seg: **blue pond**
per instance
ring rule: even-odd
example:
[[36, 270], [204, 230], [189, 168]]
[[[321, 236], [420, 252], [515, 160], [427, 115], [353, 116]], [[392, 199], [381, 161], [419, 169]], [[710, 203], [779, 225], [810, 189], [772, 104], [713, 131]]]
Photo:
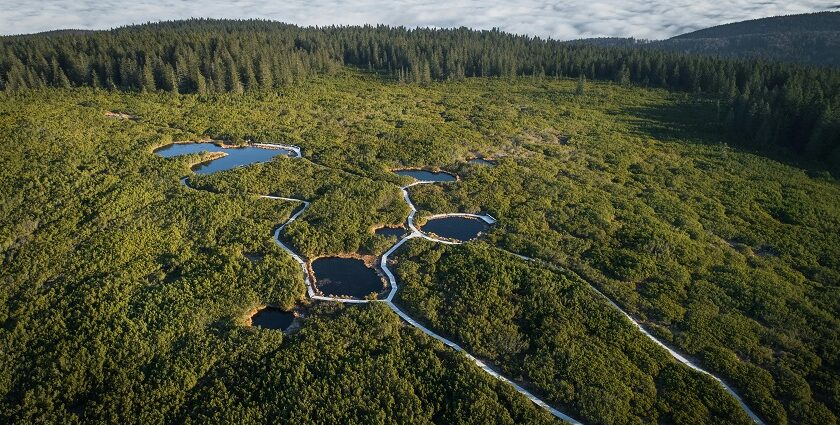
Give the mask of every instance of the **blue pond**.
[[423, 232], [432, 233], [443, 238], [456, 240], [464, 242], [476, 238], [478, 234], [487, 230], [489, 225], [482, 220], [473, 218], [454, 216], [456, 217], [445, 217], [430, 220], [421, 228]]
[[409, 176], [421, 181], [433, 181], [437, 182], [456, 181], [456, 177], [451, 174], [444, 172], [434, 172], [423, 170], [395, 170], [394, 172], [399, 175], [404, 176]]
[[268, 149], [253, 147], [231, 148], [223, 148], [211, 143], [179, 143], [169, 145], [155, 151], [156, 154], [166, 158], [183, 155], [204, 152], [224, 152], [228, 154], [224, 157], [200, 164], [193, 167], [193, 171], [198, 174], [209, 174], [259, 162], [266, 162], [278, 155], [289, 155], [293, 152], [283, 149]]

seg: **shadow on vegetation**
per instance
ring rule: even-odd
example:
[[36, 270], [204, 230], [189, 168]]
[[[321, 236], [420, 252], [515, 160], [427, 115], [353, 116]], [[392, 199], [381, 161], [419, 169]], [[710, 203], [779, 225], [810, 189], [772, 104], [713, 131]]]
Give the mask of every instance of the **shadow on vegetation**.
[[790, 150], [776, 146], [761, 147], [743, 145], [743, 139], [725, 128], [723, 122], [728, 109], [726, 102], [717, 103], [711, 100], [698, 100], [684, 99], [670, 103], [628, 107], [621, 110], [623, 115], [621, 119], [635, 136], [652, 139], [662, 142], [674, 142], [713, 146], [725, 147], [767, 158], [805, 171], [810, 177], [834, 180], [840, 170], [831, 170], [827, 164], [820, 162], [806, 159]]

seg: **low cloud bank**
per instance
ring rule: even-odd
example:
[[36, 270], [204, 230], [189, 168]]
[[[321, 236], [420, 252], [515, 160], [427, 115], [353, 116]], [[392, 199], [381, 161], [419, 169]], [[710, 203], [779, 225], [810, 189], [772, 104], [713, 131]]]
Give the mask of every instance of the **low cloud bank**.
[[337, 0], [233, 1], [138, 0], [134, 1], [96, 0], [55, 0], [6, 3], [0, 18], [0, 34], [20, 34], [67, 28], [82, 29], [104, 29], [130, 24], [195, 17], [222, 18], [255, 18], [275, 20], [302, 25], [337, 25], [382, 24], [416, 27], [468, 27], [480, 29], [498, 28], [510, 32], [564, 40], [593, 37], [628, 37], [660, 39], [720, 24], [769, 16], [823, 11], [839, 5], [840, 1], [789, 0], [785, 1], [751, 0], [712, 1], [668, 0], [636, 1], [604, 0], [522, 0], [518, 1], [474, 0], [425, 1], [421, 0], [375, 0], [341, 1]]

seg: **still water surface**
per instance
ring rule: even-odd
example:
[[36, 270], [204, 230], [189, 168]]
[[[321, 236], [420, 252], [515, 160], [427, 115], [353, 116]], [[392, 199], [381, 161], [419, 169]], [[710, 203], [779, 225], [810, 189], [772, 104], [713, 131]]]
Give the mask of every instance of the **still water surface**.
[[465, 217], [443, 217], [429, 220], [421, 229], [423, 232], [432, 233], [447, 239], [452, 239], [464, 242], [476, 238], [479, 233], [487, 230], [489, 226], [484, 220]]
[[188, 154], [204, 152], [223, 152], [227, 154], [225, 157], [220, 158], [194, 166], [193, 171], [198, 174], [209, 174], [255, 163], [268, 161], [272, 158], [279, 155], [289, 155], [293, 153], [285, 149], [269, 149], [254, 147], [230, 148], [223, 148], [218, 146], [213, 143], [178, 143], [169, 145], [155, 151], [156, 154], [166, 158]]
[[443, 172], [434, 172], [423, 170], [395, 170], [394, 172], [399, 175], [404, 176], [409, 176], [421, 181], [432, 181], [439, 182], [456, 181], [456, 177], [449, 173]]
[[361, 299], [372, 293], [378, 293], [383, 291], [384, 287], [382, 279], [373, 269], [366, 266], [362, 260], [351, 258], [326, 257], [317, 259], [311, 264], [315, 276], [317, 288], [325, 295], [338, 296], [348, 296]]

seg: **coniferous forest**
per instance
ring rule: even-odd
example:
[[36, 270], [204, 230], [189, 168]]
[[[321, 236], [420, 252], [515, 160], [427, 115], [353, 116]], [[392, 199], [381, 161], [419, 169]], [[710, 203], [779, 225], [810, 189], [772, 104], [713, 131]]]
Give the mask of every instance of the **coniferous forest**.
[[521, 76], [586, 78], [712, 95], [721, 101], [719, 117], [747, 148], [781, 148], [838, 167], [840, 160], [840, 71], [759, 61], [741, 61], [628, 49], [605, 49], [490, 31], [477, 31], [464, 28], [447, 30], [393, 28], [384, 26], [307, 28], [267, 21], [190, 20], [135, 26], [105, 31], [0, 37], [0, 88], [11, 90], [48, 86], [57, 87], [89, 86], [123, 90], [149, 91], [160, 90], [183, 93], [232, 92], [273, 89], [319, 74], [333, 74], [344, 65], [381, 72], [400, 81], [424, 83], [434, 80], [456, 80], [468, 77], [506, 77]]
[[[305, 28], [265, 21], [190, 20], [93, 31], [0, 37], [0, 391], [0, 423], [555, 423], [551, 415], [456, 352], [404, 322], [383, 304], [345, 305], [308, 299], [300, 267], [273, 241], [273, 231], [300, 210], [300, 203], [257, 198], [266, 195], [304, 199], [312, 204], [282, 231], [282, 240], [306, 258], [343, 254], [380, 255], [397, 241], [372, 229], [404, 225], [409, 209], [399, 188], [411, 180], [391, 172], [398, 168], [442, 169], [460, 177], [457, 182], [408, 187], [421, 222], [436, 213], [488, 213], [499, 220], [477, 239], [456, 247], [411, 239], [393, 254], [391, 267], [401, 285], [394, 302], [425, 326], [452, 340], [555, 407], [588, 424], [694, 423], [751, 423], [740, 404], [711, 377], [688, 368], [642, 334], [615, 306], [621, 307], [658, 338], [726, 381], [766, 424], [835, 424], [840, 416], [840, 161], [840, 75], [837, 71], [759, 61], [735, 61], [670, 53], [579, 46], [492, 31], [349, 27]], [[284, 157], [204, 176], [190, 172], [208, 153], [162, 158], [153, 151], [174, 141], [208, 140], [293, 144], [302, 148], [302, 158]], [[264, 305], [299, 311], [299, 328], [286, 333], [247, 325], [250, 312]], [[493, 160], [488, 166], [468, 162], [475, 157]]]

